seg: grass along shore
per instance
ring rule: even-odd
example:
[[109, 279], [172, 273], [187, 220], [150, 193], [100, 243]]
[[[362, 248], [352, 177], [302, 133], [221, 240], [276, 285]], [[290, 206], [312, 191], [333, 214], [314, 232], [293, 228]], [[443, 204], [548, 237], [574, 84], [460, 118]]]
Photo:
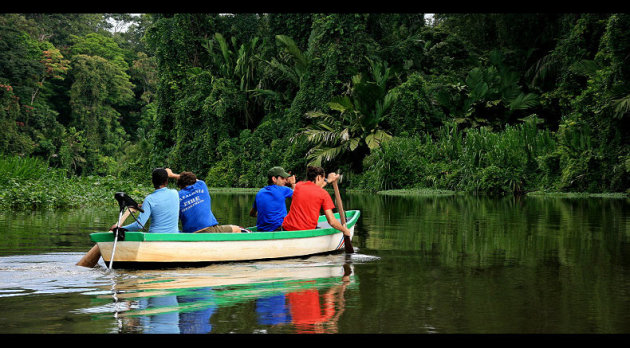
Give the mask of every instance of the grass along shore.
[[[574, 192], [557, 192], [535, 191], [524, 194], [525, 196], [530, 197], [561, 198], [601, 198], [624, 199], [630, 198], [630, 194], [626, 193], [596, 193]], [[470, 195], [470, 193], [447, 190], [424, 188], [418, 188], [414, 189], [401, 189], [377, 191], [376, 193], [380, 195], [403, 196], [438, 196], [461, 195]], [[363, 192], [359, 190], [348, 190], [348, 192]]]
[[[127, 192], [131, 197], [140, 202], [154, 190], [152, 186], [122, 181], [112, 177], [85, 177], [83, 178], [57, 178], [56, 180], [32, 181], [9, 180], [0, 187], [0, 207], [4, 210], [68, 209], [95, 205], [110, 206], [117, 206], [113, 196], [117, 192]], [[568, 192], [530, 192], [525, 197], [556, 198], [567, 198], [572, 199], [589, 198], [626, 199], [630, 198], [627, 193], [590, 193]], [[379, 195], [394, 196], [422, 196], [431, 197], [461, 195], [466, 195], [470, 193], [443, 190], [418, 188], [420, 189], [413, 189], [387, 190], [375, 192]], [[209, 188], [210, 193], [220, 194], [224, 193], [243, 194], [255, 194], [260, 188]], [[371, 191], [347, 189], [346, 193], [356, 193], [375, 194]]]
[[[119, 192], [125, 192], [137, 201], [141, 201], [154, 190], [150, 182], [142, 182], [110, 176], [102, 176], [67, 177], [63, 171], [49, 168], [45, 162], [32, 159], [6, 158], [0, 160], [0, 208], [6, 211], [18, 210], [64, 209], [98, 205], [109, 206], [115, 206], [114, 193]], [[601, 198], [626, 199], [630, 197], [628, 193], [590, 193], [568, 192], [548, 192], [538, 191], [528, 193], [527, 196], [536, 197], [567, 198]], [[447, 190], [422, 188], [377, 191], [376, 194], [395, 196], [443, 196], [458, 195], [466, 193]], [[236, 188], [214, 187], [209, 189], [210, 193], [222, 193], [255, 194], [260, 188]], [[344, 192], [373, 194], [376, 192], [349, 188]], [[175, 188], [174, 182], [169, 187]]]

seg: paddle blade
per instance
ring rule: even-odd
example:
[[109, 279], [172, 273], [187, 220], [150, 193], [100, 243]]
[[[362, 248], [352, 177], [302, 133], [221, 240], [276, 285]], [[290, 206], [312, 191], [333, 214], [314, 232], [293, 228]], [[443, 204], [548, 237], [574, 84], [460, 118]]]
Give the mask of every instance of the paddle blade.
[[92, 268], [97, 264], [99, 259], [101, 256], [100, 250], [98, 246], [99, 245], [94, 245], [88, 252], [76, 265], [84, 267]]
[[125, 207], [135, 208], [134, 209], [141, 212], [144, 212], [135, 201], [124, 192], [116, 192], [114, 196], [117, 201], [118, 201], [120, 208], [121, 212]]
[[345, 251], [348, 253], [354, 253], [354, 250], [349, 236], [345, 236], [344, 234], [344, 243]]

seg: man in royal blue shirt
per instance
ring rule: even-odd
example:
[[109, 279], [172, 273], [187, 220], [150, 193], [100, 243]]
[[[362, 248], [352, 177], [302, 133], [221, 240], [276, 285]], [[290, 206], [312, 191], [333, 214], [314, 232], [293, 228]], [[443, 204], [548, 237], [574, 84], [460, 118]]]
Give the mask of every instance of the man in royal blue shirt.
[[295, 184], [295, 176], [288, 173], [281, 167], [273, 167], [268, 172], [268, 186], [260, 189], [256, 196], [249, 216], [257, 216], [257, 231], [275, 231], [280, 230], [284, 218], [287, 214], [286, 203], [286, 198], [292, 197], [293, 193], [293, 188]]
[[179, 194], [179, 217], [182, 224], [182, 232], [207, 233], [221, 233], [242, 232], [241, 227], [234, 225], [220, 225], [211, 210], [211, 200], [207, 186], [204, 181], [200, 180], [191, 172], [183, 172], [179, 174], [173, 173], [171, 169], [166, 168], [169, 178], [177, 179], [177, 185], [180, 189]]

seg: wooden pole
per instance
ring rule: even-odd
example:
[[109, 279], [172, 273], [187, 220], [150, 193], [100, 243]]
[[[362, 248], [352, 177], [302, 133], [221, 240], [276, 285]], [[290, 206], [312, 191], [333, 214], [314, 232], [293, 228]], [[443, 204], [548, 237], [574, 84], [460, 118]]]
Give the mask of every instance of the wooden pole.
[[[337, 181], [333, 181], [333, 186], [337, 205], [341, 222], [342, 225], [347, 227], [346, 225], [347, 223], [345, 214], [338, 186]], [[351, 243], [350, 237], [344, 234], [344, 245], [346, 253], [354, 253], [353, 247]]]

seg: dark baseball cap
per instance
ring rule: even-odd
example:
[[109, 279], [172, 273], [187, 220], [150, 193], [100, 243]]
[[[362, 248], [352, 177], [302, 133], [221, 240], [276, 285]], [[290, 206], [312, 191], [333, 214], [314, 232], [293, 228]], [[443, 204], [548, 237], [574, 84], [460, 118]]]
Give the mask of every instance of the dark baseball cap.
[[273, 177], [280, 176], [284, 178], [288, 178], [290, 175], [281, 167], [272, 167], [268, 172], [268, 176]]

